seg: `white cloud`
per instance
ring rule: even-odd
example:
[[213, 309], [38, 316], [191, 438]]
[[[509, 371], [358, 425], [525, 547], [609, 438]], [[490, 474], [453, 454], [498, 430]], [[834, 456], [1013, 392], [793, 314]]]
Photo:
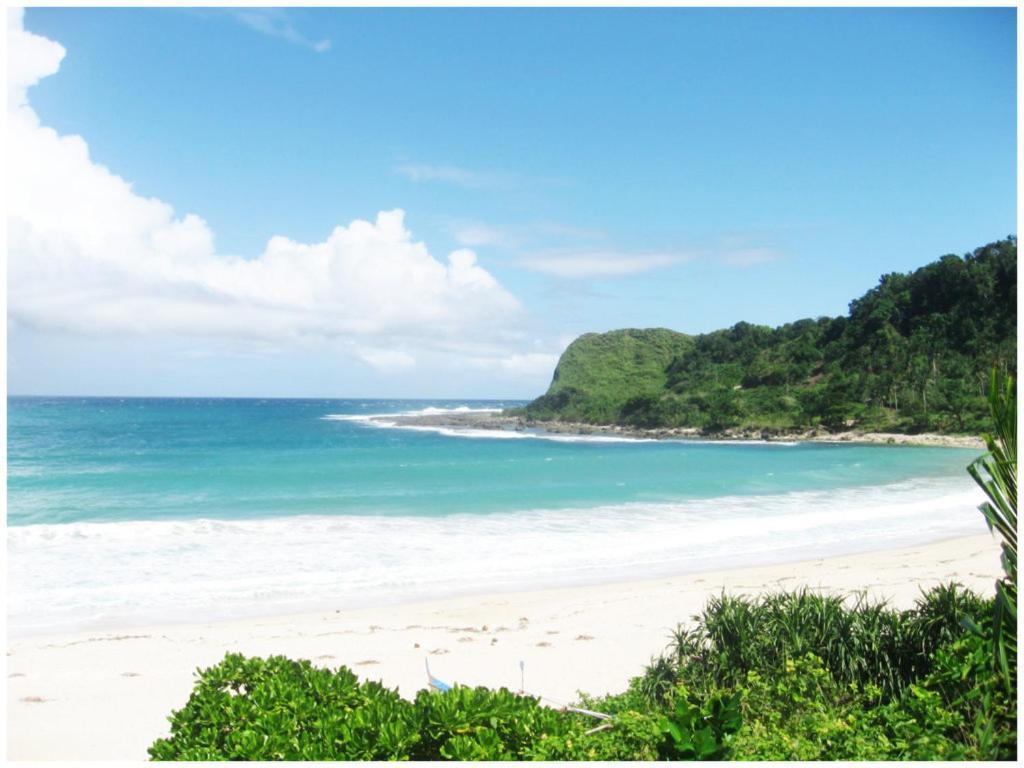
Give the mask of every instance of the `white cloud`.
[[414, 182], [441, 182], [467, 188], [489, 187], [506, 185], [511, 183], [511, 177], [502, 174], [474, 171], [462, 167], [450, 165], [436, 165], [421, 163], [406, 163], [395, 167], [394, 171]]
[[8, 123], [8, 312], [14, 321], [40, 329], [90, 333], [165, 333], [217, 339], [249, 339], [263, 342], [314, 338], [342, 340], [355, 357], [384, 370], [412, 367], [416, 353], [478, 345], [516, 351], [508, 332], [521, 320], [521, 304], [478, 264], [474, 251], [462, 249], [439, 261], [405, 228], [403, 210], [380, 212], [373, 221], [357, 220], [334, 229], [322, 242], [302, 243], [280, 235], [270, 239], [261, 255], [250, 259], [217, 253], [211, 228], [197, 215], [178, 216], [167, 203], [135, 194], [130, 183], [92, 160], [85, 140], [43, 127], [25, 99], [26, 88], [56, 71], [65, 51], [58, 45], [24, 30], [20, 13], [10, 16], [8, 36], [12, 58]]
[[524, 268], [562, 278], [582, 278], [609, 277], [630, 275], [670, 266], [690, 260], [687, 254], [663, 253], [595, 252], [577, 253], [542, 254], [523, 257], [517, 262]]
[[308, 48], [318, 53], [323, 53], [330, 49], [331, 43], [330, 39], [311, 40], [298, 31], [291, 22], [285, 9], [277, 8], [239, 8], [227, 10], [231, 16], [247, 27], [262, 34], [282, 39], [293, 44]]
[[23, 30], [23, 20], [24, 8], [8, 8], [7, 12], [8, 16], [8, 29], [12, 31], [8, 36], [7, 64], [8, 68], [8, 110], [17, 109], [27, 103], [26, 90], [43, 78], [56, 73], [66, 53], [65, 49], [57, 43], [48, 39]]

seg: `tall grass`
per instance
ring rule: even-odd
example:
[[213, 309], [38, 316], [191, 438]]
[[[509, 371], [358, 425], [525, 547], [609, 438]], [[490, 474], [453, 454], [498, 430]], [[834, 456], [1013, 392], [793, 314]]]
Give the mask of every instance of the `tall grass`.
[[676, 680], [701, 689], [739, 684], [751, 670], [768, 674], [809, 652], [819, 657], [838, 683], [878, 686], [884, 699], [899, 696], [907, 686], [930, 671], [936, 649], [965, 634], [964, 619], [976, 620], [991, 613], [991, 602], [954, 583], [924, 591], [912, 609], [898, 612], [883, 602], [871, 603], [859, 594], [850, 606], [839, 596], [818, 594], [807, 590], [769, 594], [755, 598], [721, 595], [709, 600], [692, 629], [677, 628], [665, 654], [647, 669], [645, 691], [664, 691], [672, 669]]

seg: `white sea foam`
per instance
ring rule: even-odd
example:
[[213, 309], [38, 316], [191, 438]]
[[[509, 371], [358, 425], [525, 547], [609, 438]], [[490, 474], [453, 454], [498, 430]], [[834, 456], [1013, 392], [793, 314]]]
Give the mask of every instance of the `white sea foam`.
[[[569, 443], [644, 443], [661, 442], [691, 444], [708, 444], [708, 440], [677, 438], [649, 438], [602, 434], [570, 434], [544, 431], [543, 429], [529, 430], [490, 429], [443, 425], [412, 424], [395, 421], [395, 417], [473, 413], [496, 413], [502, 410], [497, 408], [481, 408], [473, 409], [463, 406], [449, 409], [429, 407], [421, 410], [382, 414], [329, 414], [320, 418], [326, 420], [355, 422], [375, 427], [432, 433], [449, 437], [483, 439], [522, 439]], [[715, 440], [717, 445], [762, 445], [778, 447], [793, 447], [800, 443], [793, 441]]]
[[755, 496], [736, 496], [666, 503], [631, 503], [584, 509], [532, 510], [513, 513], [427, 517], [304, 516], [248, 520], [197, 520], [16, 526], [8, 528], [8, 606], [10, 631], [19, 634], [48, 632], [83, 626], [208, 619], [319, 608], [342, 609], [377, 603], [415, 600], [465, 593], [631, 579], [906, 545], [986, 530], [976, 506], [982, 498], [969, 479], [910, 481], [889, 486]]

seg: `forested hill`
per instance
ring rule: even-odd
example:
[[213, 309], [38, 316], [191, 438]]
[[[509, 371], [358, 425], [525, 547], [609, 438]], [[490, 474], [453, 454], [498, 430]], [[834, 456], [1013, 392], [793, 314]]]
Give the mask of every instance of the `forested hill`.
[[833, 429], [855, 428], [875, 431], [976, 433], [987, 426], [983, 390], [993, 363], [1016, 373], [1016, 238], [1012, 236], [960, 257], [951, 254], [912, 272], [885, 274], [875, 288], [851, 302], [847, 316], [799, 320], [774, 329], [742, 322], [727, 329], [691, 336], [664, 329], [630, 329], [580, 336], [563, 352], [548, 392], [525, 407], [527, 418], [644, 427], [700, 427], [710, 432], [732, 428], [795, 430], [823, 426]]

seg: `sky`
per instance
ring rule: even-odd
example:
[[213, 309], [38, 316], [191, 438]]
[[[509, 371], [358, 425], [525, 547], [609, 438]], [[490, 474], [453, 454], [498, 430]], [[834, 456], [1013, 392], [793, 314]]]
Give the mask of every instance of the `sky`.
[[698, 334], [743, 321], [771, 325], [842, 312], [885, 273], [912, 270], [948, 253], [961, 253], [1016, 232], [1016, 9], [96, 9], [32, 8], [8, 15], [8, 390], [14, 394], [305, 397], [531, 398], [545, 391], [561, 350], [579, 334], [625, 327], [665, 327]]

